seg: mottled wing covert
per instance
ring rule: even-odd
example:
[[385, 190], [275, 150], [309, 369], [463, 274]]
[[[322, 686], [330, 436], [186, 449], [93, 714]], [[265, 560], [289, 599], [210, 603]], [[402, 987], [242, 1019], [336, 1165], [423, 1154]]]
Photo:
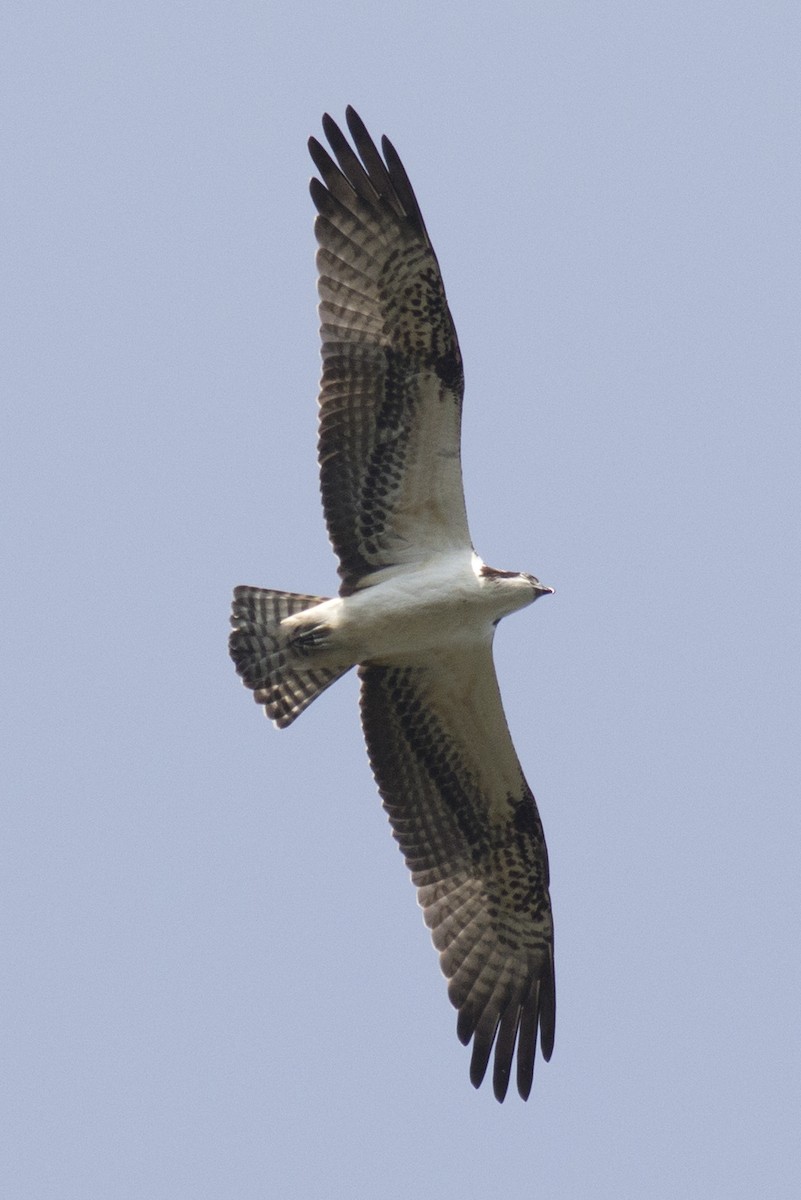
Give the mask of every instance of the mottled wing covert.
[[316, 221], [323, 369], [320, 398], [319, 454], [322, 496], [330, 538], [339, 558], [343, 594], [369, 583], [371, 574], [393, 565], [421, 561], [440, 551], [471, 545], [462, 490], [460, 435], [463, 377], [461, 357], [438, 266], [411, 186], [393, 146], [384, 137], [382, 158], [357, 114], [349, 107], [346, 118], [357, 154], [333, 120], [326, 115], [322, 123], [334, 157], [313, 137], [308, 146], [321, 178], [311, 180], [311, 194], [319, 214]]
[[554, 1040], [555, 1000], [552, 923], [546, 845], [534, 798], [523, 776], [505, 721], [489, 645], [467, 651], [436, 652], [421, 666], [362, 666], [362, 718], [371, 764], [394, 831], [408, 865], [449, 986], [449, 997], [459, 1012], [457, 1032], [464, 1044], [474, 1039], [470, 1077], [476, 1087], [483, 1079], [494, 1043], [493, 1089], [498, 1100], [505, 1098], [517, 1043], [517, 1088], [526, 1099], [531, 1087], [538, 1030], [543, 1057], [550, 1058]]

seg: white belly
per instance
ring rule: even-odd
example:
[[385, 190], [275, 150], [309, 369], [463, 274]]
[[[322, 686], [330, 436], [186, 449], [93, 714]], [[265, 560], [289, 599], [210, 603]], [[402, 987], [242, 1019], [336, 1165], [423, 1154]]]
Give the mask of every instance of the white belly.
[[399, 660], [408, 661], [438, 647], [491, 640], [496, 613], [493, 598], [481, 584], [472, 565], [472, 555], [437, 560], [429, 565], [404, 571], [349, 596], [330, 600], [306, 613], [330, 628], [331, 634], [326, 646], [326, 659], [329, 651], [339, 660], [357, 663]]

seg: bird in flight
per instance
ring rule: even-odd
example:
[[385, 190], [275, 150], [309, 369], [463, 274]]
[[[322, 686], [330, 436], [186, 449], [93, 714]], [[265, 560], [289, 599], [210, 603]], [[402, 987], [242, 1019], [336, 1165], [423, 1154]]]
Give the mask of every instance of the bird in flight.
[[240, 677], [277, 727], [285, 728], [324, 690], [355, 665], [361, 681], [361, 715], [370, 763], [396, 839], [405, 858], [458, 1015], [457, 1035], [465, 1046], [472, 1040], [471, 1082], [481, 1085], [494, 1047], [493, 1093], [502, 1102], [507, 1092], [516, 1054], [516, 1084], [524, 1100], [531, 1091], [538, 1031], [542, 1056], [549, 1060], [554, 1042], [555, 1002], [553, 931], [547, 852], [540, 817], [508, 732], [492, 658], [494, 632], [501, 619], [553, 591], [530, 574], [490, 569], [473, 550], [466, 514], [460, 460], [463, 362], [436, 258], [406, 171], [389, 139], [382, 138], [383, 158], [355, 110], [347, 108], [349, 139], [327, 114], [322, 121], [330, 151], [312, 137], [308, 146], [319, 176], [309, 184], [315, 206], [323, 369], [319, 402], [319, 461], [323, 505], [329, 536], [339, 560], [340, 592], [334, 599], [240, 585], [234, 591], [230, 652]]

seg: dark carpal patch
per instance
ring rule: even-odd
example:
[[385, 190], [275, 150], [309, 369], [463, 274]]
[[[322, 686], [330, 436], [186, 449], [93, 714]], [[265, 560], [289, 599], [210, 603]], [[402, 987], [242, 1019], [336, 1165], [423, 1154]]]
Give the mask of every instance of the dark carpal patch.
[[414, 670], [395, 670], [387, 681], [390, 702], [394, 704], [399, 725], [410, 751], [417, 759], [444, 803], [465, 843], [470, 849], [474, 861], [490, 850], [486, 821], [480, 819], [476, 804], [478, 790], [477, 782], [470, 774], [459, 750], [441, 729], [435, 715], [424, 704], [414, 686]]

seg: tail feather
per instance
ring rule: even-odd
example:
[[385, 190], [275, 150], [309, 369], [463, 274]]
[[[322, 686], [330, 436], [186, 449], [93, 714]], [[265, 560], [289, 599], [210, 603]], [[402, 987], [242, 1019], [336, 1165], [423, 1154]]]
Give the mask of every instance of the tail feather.
[[253, 691], [256, 702], [264, 706], [267, 715], [280, 729], [288, 726], [321, 693], [349, 669], [333, 669], [317, 666], [298, 665], [280, 623], [287, 617], [322, 603], [327, 598], [245, 586], [235, 588], [231, 620], [233, 630], [229, 638], [229, 651], [243, 683]]

